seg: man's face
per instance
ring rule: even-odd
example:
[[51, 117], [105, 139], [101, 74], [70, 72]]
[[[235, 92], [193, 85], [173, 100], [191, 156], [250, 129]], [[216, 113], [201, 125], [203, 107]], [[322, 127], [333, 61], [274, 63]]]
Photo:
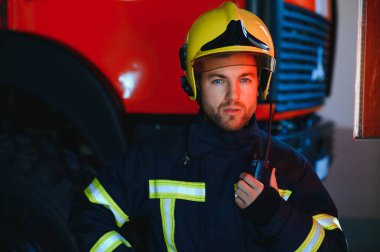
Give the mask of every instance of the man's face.
[[239, 65], [233, 65], [216, 69], [202, 73], [201, 80], [202, 107], [208, 117], [219, 127], [228, 131], [235, 131], [239, 130], [246, 125], [256, 110], [257, 102], [258, 82], [257, 69], [255, 66]]

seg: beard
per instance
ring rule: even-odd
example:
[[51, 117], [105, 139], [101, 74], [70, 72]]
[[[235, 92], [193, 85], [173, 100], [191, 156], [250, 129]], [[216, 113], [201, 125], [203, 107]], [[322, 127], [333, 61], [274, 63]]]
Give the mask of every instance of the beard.
[[[205, 115], [218, 127], [224, 130], [229, 131], [237, 131], [241, 129], [246, 125], [247, 125], [253, 114], [253, 109], [249, 110], [244, 104], [238, 101], [228, 101], [221, 104], [215, 109], [209, 104], [203, 100], [202, 105]], [[241, 109], [241, 113], [238, 115], [231, 115], [223, 114], [223, 109], [229, 106], [239, 107]]]

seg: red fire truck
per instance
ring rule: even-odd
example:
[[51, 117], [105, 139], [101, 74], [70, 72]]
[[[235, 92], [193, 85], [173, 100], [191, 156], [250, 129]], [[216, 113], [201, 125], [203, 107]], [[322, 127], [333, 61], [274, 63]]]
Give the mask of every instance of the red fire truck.
[[[180, 87], [180, 77], [184, 74], [179, 65], [178, 50], [183, 45], [187, 31], [196, 17], [203, 12], [220, 5], [223, 0], [163, 1], [141, 0], [0, 0], [0, 194], [2, 198], [0, 206], [0, 251], [75, 251], [76, 247], [66, 223], [68, 217], [72, 195], [80, 192], [104, 163], [128, 151], [128, 146], [157, 131], [168, 130], [186, 125], [198, 111], [197, 104], [189, 100]], [[333, 128], [331, 122], [325, 122], [316, 114], [329, 94], [333, 62], [335, 27], [335, 0], [236, 0], [239, 6], [253, 11], [266, 22], [272, 34], [277, 51], [277, 68], [271, 85], [270, 96], [275, 108], [272, 134], [291, 144], [306, 155], [315, 166], [321, 178], [325, 177], [332, 157], [331, 140]], [[262, 127], [267, 127], [269, 104], [260, 104], [256, 114]]]

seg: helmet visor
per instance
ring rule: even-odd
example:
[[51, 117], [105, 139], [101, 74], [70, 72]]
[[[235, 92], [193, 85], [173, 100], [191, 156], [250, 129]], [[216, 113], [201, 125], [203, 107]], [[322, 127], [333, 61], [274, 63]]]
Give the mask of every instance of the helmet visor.
[[274, 73], [275, 70], [276, 60], [268, 55], [258, 53], [244, 52], [236, 52], [232, 53], [227, 53], [213, 54], [198, 58], [193, 65], [195, 72], [202, 73], [216, 69], [231, 66], [255, 66], [259, 69], [264, 69]]
[[258, 48], [269, 52], [269, 47], [262, 41], [257, 38], [253, 35], [248, 32], [244, 26], [241, 20], [232, 20], [227, 26], [226, 30], [220, 35], [211, 41], [202, 46], [201, 51], [206, 51], [224, 47], [233, 46], [250, 46]]

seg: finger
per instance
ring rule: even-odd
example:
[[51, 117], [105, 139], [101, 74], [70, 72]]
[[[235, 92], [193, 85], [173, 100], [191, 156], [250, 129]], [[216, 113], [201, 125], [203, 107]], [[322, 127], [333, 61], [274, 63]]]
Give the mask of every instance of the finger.
[[237, 189], [238, 189], [243, 193], [248, 196], [255, 193], [254, 189], [250, 186], [243, 180], [239, 180], [237, 184]]
[[278, 192], [278, 186], [276, 176], [275, 177], [276, 168], [273, 168], [271, 173], [270, 182], [270, 186], [277, 190]]
[[259, 195], [260, 195], [261, 191], [256, 191], [252, 188], [245, 182], [243, 180], [239, 180], [239, 181], [237, 185], [236, 195], [238, 195], [241, 200], [248, 206], [249, 205], [256, 200]]
[[237, 195], [237, 199], [238, 199], [242, 200], [245, 205], [248, 205], [253, 202], [254, 196], [252, 195], [248, 195], [247, 193], [240, 189], [237, 189], [235, 193]]
[[248, 185], [256, 191], [261, 192], [263, 189], [264, 185], [250, 174], [248, 173], [241, 173], [239, 177], [241, 177], [239, 178], [248, 184]]
[[235, 202], [238, 206], [239, 208], [243, 209], [247, 207], [247, 206], [242, 199], [238, 197], [239, 198], [235, 198]]

